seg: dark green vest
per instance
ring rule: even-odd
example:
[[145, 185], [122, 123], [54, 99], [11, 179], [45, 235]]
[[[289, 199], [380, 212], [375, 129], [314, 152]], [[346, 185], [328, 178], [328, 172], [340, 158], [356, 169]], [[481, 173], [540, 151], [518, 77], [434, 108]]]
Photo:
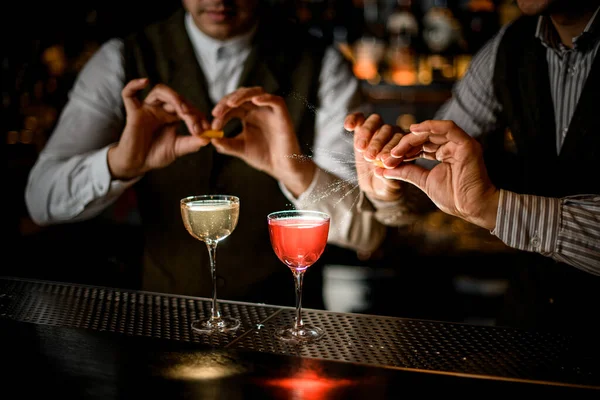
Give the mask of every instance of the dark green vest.
[[[196, 153], [182, 157], [166, 168], [147, 173], [136, 186], [137, 201], [145, 232], [145, 248], [143, 290], [210, 297], [212, 288], [207, 249], [204, 243], [192, 238], [184, 228], [178, 202], [185, 196], [204, 194], [226, 194], [239, 196], [241, 202], [239, 223], [232, 235], [219, 244], [217, 251], [218, 298], [272, 302], [278, 301], [267, 294], [282, 289], [261, 287], [260, 283], [285, 286], [283, 290], [293, 298], [293, 280], [291, 272], [277, 259], [270, 245], [266, 216], [273, 211], [292, 208], [290, 202], [283, 196], [275, 179], [250, 167], [239, 159], [219, 154], [209, 145]], [[258, 29], [251, 53], [244, 67], [239, 86], [262, 86], [267, 92], [284, 96], [304, 153], [310, 155], [314, 132], [315, 116], [310, 105], [317, 106], [317, 92], [324, 45], [289, 25], [284, 27], [282, 23], [263, 21]], [[209, 98], [206, 81], [184, 27], [184, 13], [181, 9], [165, 21], [157, 23], [125, 39], [126, 79], [148, 77], [152, 85], [163, 82], [191, 101], [196, 107], [209, 116], [214, 105]], [[236, 121], [225, 128], [226, 136], [235, 136], [242, 126]], [[182, 123], [179, 134], [189, 134]], [[275, 273], [283, 279], [268, 281]]]
[[[596, 58], [572, 119], [560, 156], [556, 149], [556, 129], [545, 48], [535, 36], [537, 17], [522, 17], [509, 27], [500, 43], [493, 81], [495, 92], [502, 106], [501, 125], [510, 128], [514, 142], [508, 140], [504, 131], [491, 135], [484, 144], [486, 163], [492, 179], [497, 186], [519, 193], [553, 197], [581, 194], [600, 193], [600, 180], [596, 175], [600, 153], [600, 120], [597, 115], [600, 98], [600, 56]], [[600, 278], [538, 254], [524, 252], [519, 255], [518, 276], [512, 284], [507, 297], [509, 308], [501, 321], [511, 325], [563, 329], [576, 329], [580, 326], [588, 326], [594, 319], [600, 304]]]

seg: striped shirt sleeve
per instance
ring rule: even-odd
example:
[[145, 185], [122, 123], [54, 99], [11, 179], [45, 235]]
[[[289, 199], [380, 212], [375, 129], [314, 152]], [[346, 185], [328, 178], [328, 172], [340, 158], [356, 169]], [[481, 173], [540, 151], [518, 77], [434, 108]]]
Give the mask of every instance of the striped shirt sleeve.
[[600, 275], [600, 195], [580, 195], [561, 198], [552, 198], [529, 195], [523, 195], [500, 189], [500, 198], [496, 223], [496, 228], [491, 232], [510, 247], [521, 250], [540, 253], [557, 261], [566, 263], [589, 273]]
[[495, 96], [493, 85], [490, 84], [493, 77], [497, 51], [501, 40], [508, 25], [504, 25], [499, 32], [476, 53], [471, 61], [468, 69], [463, 78], [454, 85], [451, 98], [443, 104], [434, 117], [437, 120], [451, 120], [471, 136], [476, 138], [487, 132], [494, 130], [497, 122], [497, 116], [502, 108]]

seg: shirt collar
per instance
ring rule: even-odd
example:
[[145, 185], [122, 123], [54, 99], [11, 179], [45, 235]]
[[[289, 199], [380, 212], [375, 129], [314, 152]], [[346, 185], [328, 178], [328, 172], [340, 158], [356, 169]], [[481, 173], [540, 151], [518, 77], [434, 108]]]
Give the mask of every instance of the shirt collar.
[[185, 22], [185, 27], [196, 53], [215, 63], [219, 58], [231, 56], [239, 53], [250, 48], [253, 38], [257, 28], [256, 24], [251, 30], [245, 33], [223, 41], [211, 37], [203, 32], [196, 26], [190, 13], [186, 11]]
[[[563, 46], [554, 26], [549, 16], [545, 15], [540, 15], [538, 19], [535, 35], [541, 41], [544, 46], [557, 50], [561, 50]], [[589, 38], [598, 37], [597, 33], [599, 32], [600, 18], [598, 15], [600, 10], [599, 6], [592, 16], [581, 34], [573, 39], [574, 48], [577, 49], [580, 44]]]

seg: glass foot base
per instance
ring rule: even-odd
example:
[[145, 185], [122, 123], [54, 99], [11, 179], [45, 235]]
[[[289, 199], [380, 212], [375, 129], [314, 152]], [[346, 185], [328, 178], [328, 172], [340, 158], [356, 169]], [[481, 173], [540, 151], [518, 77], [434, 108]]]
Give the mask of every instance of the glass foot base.
[[198, 320], [192, 322], [191, 327], [193, 331], [199, 333], [203, 333], [224, 332], [233, 331], [239, 328], [241, 324], [239, 320], [234, 318], [228, 317], [221, 317], [216, 319], [210, 318]]
[[281, 340], [289, 342], [306, 343], [316, 341], [322, 338], [324, 334], [324, 332], [321, 328], [304, 325], [301, 329], [296, 329], [293, 327], [278, 329], [275, 333], [275, 337]]

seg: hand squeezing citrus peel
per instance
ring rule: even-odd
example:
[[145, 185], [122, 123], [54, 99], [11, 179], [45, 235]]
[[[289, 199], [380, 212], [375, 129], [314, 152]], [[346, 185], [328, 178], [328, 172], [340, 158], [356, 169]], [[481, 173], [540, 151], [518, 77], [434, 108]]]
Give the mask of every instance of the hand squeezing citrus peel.
[[204, 137], [213, 138], [222, 138], [224, 135], [224, 131], [220, 130], [205, 130], [200, 136]]

